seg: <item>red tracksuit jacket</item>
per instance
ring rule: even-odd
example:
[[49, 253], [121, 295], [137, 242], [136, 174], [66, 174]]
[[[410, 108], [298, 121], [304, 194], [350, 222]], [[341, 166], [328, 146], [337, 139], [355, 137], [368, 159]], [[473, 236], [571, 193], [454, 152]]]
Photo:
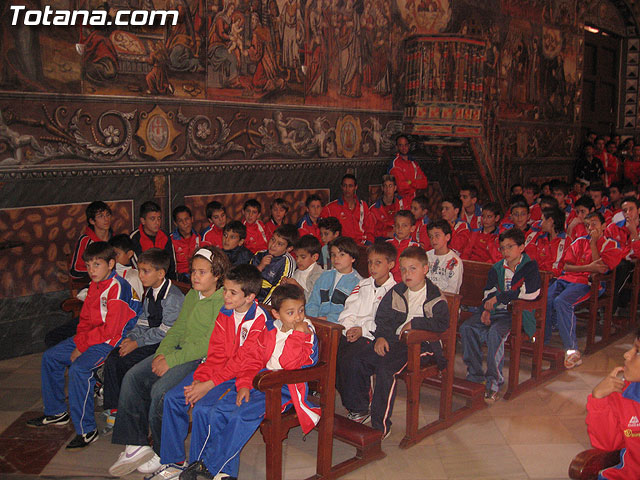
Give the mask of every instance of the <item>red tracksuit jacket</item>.
[[402, 240], [398, 240], [395, 236], [391, 239], [388, 239], [387, 242], [391, 243], [395, 247], [397, 251], [397, 255], [396, 259], [395, 264], [391, 272], [396, 282], [402, 282], [400, 271], [400, 261], [399, 263], [400, 254], [407, 248], [411, 246], [420, 246], [420, 244], [413, 241], [409, 238]]
[[247, 234], [245, 241], [243, 245], [254, 254], [262, 250], [266, 250], [268, 246], [268, 242], [266, 229], [262, 221], [258, 220], [252, 224], [247, 224], [245, 219], [242, 223], [246, 226]]
[[356, 203], [353, 211], [341, 198], [326, 205], [321, 214], [321, 218], [335, 217], [339, 220], [342, 226], [342, 235], [352, 238], [359, 244], [363, 244], [367, 241], [373, 243], [375, 239], [373, 218], [368, 207], [364, 201], [356, 199]]
[[502, 257], [499, 251], [498, 240], [498, 229], [497, 226], [493, 233], [485, 233], [482, 231], [475, 231], [471, 233], [469, 240], [461, 255], [460, 255], [462, 259], [484, 262], [493, 264], [499, 261]]
[[214, 246], [222, 249], [223, 229], [220, 228], [212, 224], [203, 231], [201, 238], [201, 246]]
[[415, 191], [421, 189], [426, 189], [428, 184], [427, 177], [416, 162], [411, 159], [405, 160], [398, 154], [391, 162], [389, 169], [389, 173], [395, 177], [398, 192], [409, 204], [415, 196]]
[[630, 233], [626, 226], [626, 220], [615, 223], [611, 223], [605, 230], [604, 235], [615, 240], [619, 243], [623, 253], [623, 258], [630, 259], [640, 258], [640, 238], [633, 241], [630, 240]]
[[[590, 244], [590, 236], [581, 237], [573, 241], [565, 256], [565, 264], [581, 266], [590, 264], [593, 260]], [[616, 268], [622, 258], [622, 251], [619, 247], [618, 242], [603, 235], [598, 240], [596, 244], [598, 250], [601, 258], [611, 271]], [[589, 272], [566, 272], [559, 278], [570, 282], [575, 283], [590, 284]]]
[[406, 208], [403, 199], [397, 195], [391, 205], [384, 205], [382, 198], [379, 199], [370, 206], [370, 212], [373, 217], [374, 225], [374, 233], [376, 237], [383, 237], [390, 238], [393, 236], [394, 226], [394, 216], [398, 211]]

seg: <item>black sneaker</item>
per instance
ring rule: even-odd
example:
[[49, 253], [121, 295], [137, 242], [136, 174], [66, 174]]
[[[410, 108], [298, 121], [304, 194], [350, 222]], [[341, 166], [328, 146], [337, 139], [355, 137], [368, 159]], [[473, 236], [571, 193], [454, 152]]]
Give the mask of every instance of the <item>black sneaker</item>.
[[64, 425], [68, 424], [70, 420], [70, 416], [68, 412], [64, 412], [59, 414], [49, 416], [45, 415], [26, 421], [27, 426], [36, 428], [51, 425]]
[[84, 448], [94, 442], [98, 439], [98, 433], [97, 429], [93, 431], [83, 435], [79, 434], [66, 446], [66, 449], [71, 450], [75, 450]]
[[350, 420], [354, 421], [358, 423], [365, 423], [370, 417], [370, 416], [369, 412], [355, 412], [349, 411], [347, 417]]
[[180, 474], [179, 479], [182, 480], [196, 480], [200, 478], [205, 479], [213, 479], [214, 477], [208, 470], [202, 461], [197, 461], [192, 463]]

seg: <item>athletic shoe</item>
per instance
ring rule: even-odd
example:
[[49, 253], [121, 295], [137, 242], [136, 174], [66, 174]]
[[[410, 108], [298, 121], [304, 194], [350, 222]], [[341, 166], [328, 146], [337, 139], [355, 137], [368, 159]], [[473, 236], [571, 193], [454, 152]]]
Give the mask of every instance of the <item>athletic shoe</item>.
[[184, 466], [172, 463], [172, 464], [163, 465], [154, 473], [151, 476], [145, 477], [144, 476], [145, 480], [169, 480], [178, 479], [180, 474], [185, 470]]
[[140, 466], [152, 458], [155, 454], [153, 450], [150, 446], [127, 445], [117, 460], [109, 469], [109, 474], [116, 477], [124, 476], [136, 470]]
[[484, 398], [485, 403], [490, 404], [494, 404], [499, 398], [499, 392], [498, 390], [494, 391], [490, 391], [485, 391]]
[[141, 464], [137, 467], [137, 471], [144, 474], [152, 474], [156, 472], [163, 466], [158, 455], [154, 453], [152, 457], [146, 462]]
[[390, 436], [391, 432], [391, 427], [389, 427], [386, 432], [385, 434], [384, 432], [382, 439], [383, 441], [387, 439]]
[[70, 416], [68, 412], [64, 412], [59, 414], [49, 416], [45, 415], [26, 421], [27, 426], [36, 428], [51, 425], [64, 425], [68, 424], [70, 420]]
[[567, 350], [565, 354], [564, 365], [566, 369], [571, 369], [582, 364], [581, 353], [577, 350]]
[[97, 429], [85, 434], [78, 434], [66, 447], [67, 450], [77, 450], [82, 449], [86, 447], [97, 440], [99, 435]]
[[202, 461], [197, 461], [192, 463], [180, 474], [179, 479], [182, 480], [192, 480], [205, 479], [212, 480], [214, 477], [209, 471], [205, 465]]
[[353, 412], [349, 411], [347, 418], [358, 423], [365, 423], [370, 417], [370, 416], [369, 412]]

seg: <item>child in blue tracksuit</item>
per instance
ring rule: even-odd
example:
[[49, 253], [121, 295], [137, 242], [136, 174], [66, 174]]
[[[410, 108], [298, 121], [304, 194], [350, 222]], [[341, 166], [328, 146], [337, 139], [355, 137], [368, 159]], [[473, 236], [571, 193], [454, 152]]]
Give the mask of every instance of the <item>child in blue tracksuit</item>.
[[[239, 467], [239, 453], [264, 419], [266, 406], [265, 393], [249, 387], [238, 388], [237, 384], [209, 410], [208, 418], [209, 424], [204, 444], [194, 446], [200, 453], [199, 458], [191, 458], [192, 463], [179, 477], [184, 480], [195, 480], [200, 475], [206, 478], [220, 477], [237, 478]], [[246, 379], [252, 379], [262, 367], [272, 370], [305, 368], [316, 364], [318, 359], [318, 344], [312, 325], [305, 317], [305, 293], [299, 286], [290, 284], [277, 287], [272, 296], [273, 314], [276, 320], [268, 320], [259, 340], [259, 347], [253, 350], [253, 367], [246, 371]], [[282, 391], [282, 411], [294, 406], [302, 428], [305, 434], [312, 430], [320, 418], [320, 408], [307, 402], [307, 383], [284, 385]], [[192, 439], [192, 452], [194, 447]]]
[[262, 286], [256, 298], [259, 302], [266, 304], [270, 304], [271, 298], [271, 294], [284, 278], [292, 276], [296, 267], [296, 263], [293, 257], [289, 254], [298, 238], [298, 230], [293, 224], [285, 224], [276, 228], [268, 243], [268, 249], [257, 252], [250, 263], [256, 266], [262, 275]]
[[343, 309], [347, 298], [362, 278], [353, 267], [358, 257], [358, 246], [354, 240], [348, 237], [339, 237], [329, 243], [332, 268], [321, 275], [316, 282], [306, 307], [306, 313], [310, 316], [322, 318], [335, 323]]
[[[64, 425], [72, 419], [77, 435], [68, 445], [66, 449], [81, 449], [97, 440], [98, 434], [94, 414], [93, 394], [95, 383], [94, 371], [135, 325], [141, 306], [133, 294], [130, 284], [114, 272], [116, 255], [112, 246], [105, 242], [94, 242], [86, 247], [83, 256], [91, 283], [81, 311], [76, 335], [59, 343], [45, 352], [42, 359], [42, 391], [44, 406], [44, 415], [26, 422], [29, 427], [41, 427], [49, 425]], [[69, 386], [68, 390], [70, 415], [65, 404], [65, 371], [69, 369]]]

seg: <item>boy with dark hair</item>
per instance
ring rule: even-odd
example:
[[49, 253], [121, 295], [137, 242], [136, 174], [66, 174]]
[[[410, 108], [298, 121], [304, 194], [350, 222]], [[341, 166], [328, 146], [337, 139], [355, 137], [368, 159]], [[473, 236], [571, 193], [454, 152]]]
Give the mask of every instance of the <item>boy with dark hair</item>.
[[[447, 301], [438, 288], [426, 276], [428, 272], [428, 262], [426, 254], [420, 247], [413, 246], [406, 249], [400, 256], [402, 281], [391, 288], [381, 300], [375, 316], [376, 329], [373, 334], [375, 341], [358, 357], [353, 359], [353, 366], [345, 383], [349, 384], [352, 391], [352, 402], [348, 409], [354, 412], [368, 412], [371, 385], [369, 377], [375, 373], [376, 380], [371, 401], [371, 417], [372, 427], [382, 431], [384, 439], [390, 434], [391, 418], [395, 396], [396, 375], [403, 369], [407, 361], [407, 345], [400, 340], [405, 331], [417, 329], [443, 333], [449, 326], [449, 313]], [[432, 357], [440, 371], [447, 367], [440, 342], [424, 342], [422, 347], [423, 355]]]
[[83, 253], [87, 246], [92, 242], [107, 241], [111, 238], [112, 234], [111, 228], [112, 212], [109, 206], [105, 203], [101, 201], [94, 201], [87, 206], [85, 213], [88, 224], [83, 233], [79, 238], [76, 243], [70, 267], [69, 274], [73, 279], [90, 281], [86, 266], [83, 259]]
[[572, 212], [572, 208], [569, 202], [568, 192], [569, 192], [567, 183], [563, 181], [559, 180], [553, 180], [551, 183], [551, 187], [552, 195], [558, 203], [558, 207], [563, 211], [564, 211], [567, 216], [568, 221], [570, 221], [569, 217]]
[[393, 234], [395, 213], [405, 208], [405, 204], [403, 198], [396, 194], [397, 189], [395, 177], [392, 175], [384, 175], [382, 179], [383, 181], [382, 186], [383, 194], [377, 201], [370, 205], [370, 211], [374, 221], [374, 233], [376, 238], [382, 237], [387, 238], [392, 238]]
[[174, 280], [177, 278], [176, 273], [175, 255], [171, 238], [161, 229], [162, 219], [161, 209], [159, 205], [152, 201], [146, 201], [140, 207], [140, 226], [132, 232], [130, 236], [133, 242], [134, 258], [134, 266], [136, 266], [138, 257], [142, 252], [154, 247], [166, 250], [170, 257], [171, 263], [167, 272], [167, 277]]
[[460, 217], [462, 220], [466, 221], [471, 231], [476, 231], [482, 229], [482, 221], [481, 217], [483, 208], [477, 203], [478, 199], [478, 190], [475, 186], [468, 184], [460, 187], [459, 195], [462, 206]]
[[252, 252], [243, 245], [246, 238], [246, 227], [241, 221], [231, 221], [225, 225], [223, 232], [222, 247], [224, 252], [228, 257], [232, 265], [249, 264], [254, 256]]
[[[240, 464], [239, 453], [263, 421], [266, 405], [266, 398], [264, 393], [252, 388], [252, 379], [263, 368], [271, 370], [290, 370], [314, 366], [318, 359], [318, 343], [311, 322], [305, 318], [305, 298], [301, 288], [295, 285], [280, 285], [274, 291], [272, 299], [274, 321], [268, 319], [252, 358], [246, 360], [244, 373], [234, 380], [229, 380], [220, 386], [219, 390], [227, 386], [228, 395], [223, 394], [208, 411], [206, 415], [194, 416], [190, 454], [191, 465], [179, 476], [183, 480], [195, 480], [199, 478], [237, 478]], [[310, 403], [306, 398], [308, 389], [306, 382], [282, 386], [282, 406], [293, 404], [304, 434], [309, 433], [320, 419], [320, 408]], [[198, 438], [204, 439], [204, 444], [194, 443]]]
[[564, 230], [565, 214], [557, 208], [546, 208], [542, 210], [542, 218], [540, 224], [540, 230], [536, 235], [534, 239], [525, 250], [529, 257], [538, 263], [539, 270], [544, 271], [551, 271], [554, 279], [562, 274], [566, 252], [571, 241]]
[[104, 401], [103, 406], [106, 411], [112, 410], [108, 415], [113, 416], [118, 406], [121, 383], [127, 371], [140, 361], [155, 353], [160, 343], [179, 315], [184, 299], [183, 293], [165, 277], [170, 264], [170, 258], [165, 250], [151, 248], [140, 255], [138, 263], [138, 270], [142, 284], [147, 290], [141, 311], [136, 324], [118, 346], [108, 356], [104, 365]]
[[298, 232], [296, 226], [288, 223], [277, 228], [269, 241], [268, 249], [256, 253], [251, 262], [262, 274], [262, 287], [257, 296], [257, 300], [262, 303], [269, 304], [271, 295], [274, 289], [279, 285], [283, 278], [292, 276], [296, 267], [295, 261], [290, 253], [295, 243], [298, 239]]
[[610, 185], [608, 199], [609, 197], [609, 207], [612, 216], [621, 211], [622, 191], [623, 193], [624, 184], [621, 182], [615, 182]]
[[595, 211], [595, 206], [593, 201], [590, 196], [586, 195], [576, 201], [572, 210], [572, 220], [565, 226], [568, 236], [573, 239], [588, 235], [585, 223], [586, 215]]
[[427, 189], [428, 183], [427, 177], [424, 173], [419, 165], [411, 155], [409, 155], [410, 145], [408, 137], [403, 134], [399, 134], [396, 139], [397, 155], [390, 163], [387, 173], [395, 177], [399, 194], [408, 202], [414, 198], [417, 190], [423, 190]]
[[245, 226], [247, 230], [247, 235], [244, 244], [244, 246], [254, 253], [266, 249], [268, 245], [267, 233], [264, 225], [260, 218], [261, 211], [262, 207], [259, 201], [255, 199], [249, 199], [244, 203], [243, 210], [244, 218], [242, 222]]
[[[483, 308], [462, 324], [460, 331], [463, 348], [463, 359], [467, 367], [467, 380], [479, 383], [485, 382], [485, 402], [494, 403], [499, 397], [499, 390], [504, 381], [502, 370], [504, 359], [504, 346], [510, 332], [512, 320], [508, 305], [516, 299], [533, 300], [539, 296], [541, 285], [541, 281], [537, 263], [529, 258], [525, 251], [525, 237], [523, 232], [517, 228], [512, 228], [501, 233], [499, 237], [500, 248], [503, 258], [490, 269], [484, 291]], [[523, 312], [522, 327], [530, 337], [535, 331], [535, 319], [532, 312]], [[487, 343], [487, 371], [483, 372], [482, 355], [482, 344]]]
[[498, 241], [499, 227], [501, 215], [501, 207], [496, 203], [492, 202], [484, 205], [481, 217], [482, 223], [482, 229], [477, 231], [472, 232], [468, 243], [460, 256], [461, 258], [481, 262], [494, 263], [499, 260], [500, 256], [498, 245]]
[[317, 238], [312, 235], [305, 235], [298, 240], [294, 247], [296, 266], [297, 267], [291, 278], [286, 277], [282, 278], [282, 284], [295, 284], [302, 288], [305, 294], [305, 302], [309, 298], [316, 282], [323, 272], [322, 267], [317, 263], [320, 257], [322, 246]]
[[551, 189], [551, 183], [552, 182], [548, 181], [547, 182], [543, 182], [540, 187], [540, 195], [543, 196], [552, 196]]
[[547, 301], [547, 311], [545, 335], [545, 343], [549, 341], [552, 334], [551, 327], [557, 324], [565, 351], [565, 357], [564, 362], [565, 368], [570, 369], [582, 363], [581, 355], [578, 349], [576, 334], [576, 327], [575, 306], [589, 298], [591, 289], [589, 277], [591, 273], [604, 273], [616, 267], [622, 258], [622, 252], [617, 241], [604, 236], [604, 219], [600, 213], [592, 212], [586, 216], [585, 221], [589, 235], [575, 239], [565, 254], [564, 274], [549, 287]]
[[530, 227], [529, 223], [530, 215], [530, 210], [528, 205], [524, 196], [520, 195], [511, 196], [510, 203], [510, 207], [500, 223], [500, 233], [511, 228], [517, 228], [526, 234]]
[[246, 395], [237, 399], [246, 401], [255, 373], [253, 357], [260, 348], [259, 340], [264, 329], [267, 315], [255, 299], [261, 288], [262, 280], [259, 270], [255, 266], [247, 265], [238, 265], [231, 269], [224, 281], [224, 307], [220, 309], [209, 342], [206, 360], [197, 367], [194, 373], [188, 375], [165, 395], [162, 425], [162, 438], [160, 459], [161, 465], [173, 465], [186, 460], [184, 443], [189, 431], [189, 408], [193, 407], [192, 413], [193, 423], [191, 442], [190, 459], [195, 460], [199, 458], [199, 449], [205, 444], [209, 422], [208, 417], [210, 410], [235, 386], [237, 391], [246, 389]]
[[438, 220], [429, 224], [428, 231], [430, 242], [433, 248], [427, 252], [429, 270], [426, 277], [433, 282], [441, 291], [458, 294], [462, 282], [463, 274], [463, 263], [459, 255], [454, 251], [450, 249], [448, 245], [451, 235], [451, 228], [448, 222], [444, 220]]
[[423, 195], [419, 195], [414, 198], [411, 203], [411, 212], [416, 220], [416, 228], [414, 234], [414, 240], [422, 246], [425, 251], [431, 249], [427, 232], [427, 227], [431, 220], [430, 219], [428, 213], [428, 201], [427, 197]]
[[[44, 415], [26, 422], [29, 427], [43, 427], [49, 425], [63, 425], [72, 420], [76, 431], [76, 437], [67, 445], [67, 449], [81, 449], [97, 440], [98, 434], [94, 414], [94, 391], [95, 381], [94, 370], [113, 349], [118, 346], [134, 325], [140, 309], [140, 303], [134, 296], [130, 285], [115, 273], [115, 251], [107, 242], [93, 242], [84, 250], [83, 257], [91, 282], [88, 294], [83, 304], [76, 335], [63, 341], [44, 352], [42, 360], [42, 388], [44, 407]], [[68, 390], [70, 414], [65, 409], [65, 371], [68, 367], [69, 382]]]
[[305, 202], [306, 212], [298, 222], [297, 226], [299, 231], [299, 236], [302, 237], [308, 234], [315, 236], [319, 240], [321, 240], [320, 231], [318, 223], [323, 207], [321, 197], [315, 194], [313, 194], [308, 196]]
[[608, 190], [603, 184], [599, 183], [593, 183], [588, 187], [587, 192], [588, 196], [593, 200], [595, 209], [604, 216], [606, 222], [610, 221], [613, 215], [611, 210], [608, 205], [608, 201], [607, 196]]
[[397, 252], [394, 246], [390, 242], [376, 243], [368, 248], [368, 263], [370, 276], [360, 281], [346, 300], [344, 309], [340, 314], [338, 322], [344, 326], [343, 334], [340, 339], [337, 361], [336, 382], [336, 388], [339, 392], [344, 406], [349, 412], [347, 418], [362, 423], [369, 417], [369, 410], [361, 411], [353, 410], [358, 403], [358, 398], [352, 398], [353, 392], [348, 381], [354, 360], [370, 348], [374, 338], [373, 333], [376, 327], [375, 322], [376, 313], [381, 300], [396, 283], [390, 272], [396, 262]]
[[415, 230], [415, 219], [409, 210], [400, 210], [395, 214], [394, 223], [394, 236], [392, 239], [388, 239], [387, 242], [393, 245], [397, 252], [397, 256], [395, 264], [392, 270], [392, 274], [397, 283], [401, 280], [399, 262], [399, 256], [405, 249], [411, 246], [420, 246], [418, 243], [411, 240], [412, 235]]
[[448, 245], [459, 254], [462, 252], [468, 243], [470, 235], [470, 231], [467, 223], [459, 218], [462, 204], [459, 198], [455, 197], [448, 197], [443, 200], [441, 206], [442, 218], [449, 223], [452, 231], [451, 238]]
[[190, 279], [190, 261], [194, 252], [200, 247], [200, 237], [193, 228], [193, 218], [191, 210], [183, 205], [175, 207], [172, 213], [172, 218], [177, 228], [171, 234], [171, 239], [175, 253], [177, 276], [178, 281], [189, 283]]
[[271, 215], [269, 220], [265, 224], [265, 229], [267, 236], [267, 240], [270, 240], [277, 227], [283, 225], [284, 218], [285, 218], [291, 206], [282, 198], [276, 198], [271, 206]]
[[115, 267], [116, 273], [130, 283], [139, 300], [142, 300], [144, 292], [144, 287], [140, 279], [138, 270], [131, 265], [134, 254], [133, 247], [133, 243], [128, 234], [120, 234], [112, 236], [108, 243], [114, 248], [116, 256], [116, 265]]
[[539, 188], [536, 182], [531, 181], [526, 183], [523, 190], [523, 194], [529, 206], [530, 212], [530, 222], [535, 223], [541, 219], [541, 208], [538, 202], [539, 196]]
[[206, 216], [210, 224], [202, 233], [201, 238], [201, 247], [212, 245], [222, 249], [223, 234], [223, 230], [227, 222], [226, 210], [222, 203], [215, 201], [211, 201], [206, 206]]
[[519, 183], [516, 183], [511, 186], [510, 191], [511, 196], [520, 195], [524, 194], [523, 193], [523, 185]]
[[321, 264], [325, 270], [331, 269], [329, 245], [332, 241], [342, 236], [342, 226], [339, 220], [335, 217], [328, 217], [318, 219], [318, 224], [321, 237], [322, 247]]
[[340, 237], [329, 243], [332, 268], [324, 272], [316, 282], [306, 307], [306, 311], [308, 315], [321, 318], [335, 323], [344, 308], [345, 301], [354, 288], [362, 278], [352, 266], [358, 259], [359, 251], [358, 246], [354, 240], [349, 237]]

